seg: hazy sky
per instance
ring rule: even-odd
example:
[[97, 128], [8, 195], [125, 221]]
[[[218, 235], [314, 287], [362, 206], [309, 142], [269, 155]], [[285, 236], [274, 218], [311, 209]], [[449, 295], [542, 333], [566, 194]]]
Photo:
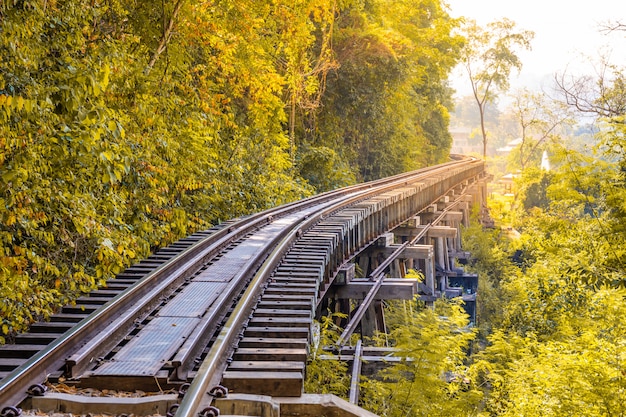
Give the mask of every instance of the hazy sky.
[[[520, 53], [524, 67], [519, 77], [515, 76], [512, 80], [512, 87], [528, 86], [530, 88], [538, 88], [552, 79], [554, 73], [561, 73], [567, 69], [571, 72], [579, 73], [583, 72], [592, 74], [593, 68], [590, 63], [601, 51], [610, 56], [611, 62], [626, 66], [626, 32], [615, 32], [611, 34], [602, 34], [599, 30], [600, 25], [609, 21], [619, 21], [626, 25], [626, 0], [595, 0], [589, 1], [573, 0], [444, 0], [450, 7], [450, 14], [455, 17], [464, 16], [475, 20], [481, 25], [505, 17], [516, 22], [518, 27], [536, 32], [532, 45], [532, 51]], [[462, 78], [452, 83], [460, 93], [467, 83], [465, 79], [466, 75], [457, 69], [455, 78]]]

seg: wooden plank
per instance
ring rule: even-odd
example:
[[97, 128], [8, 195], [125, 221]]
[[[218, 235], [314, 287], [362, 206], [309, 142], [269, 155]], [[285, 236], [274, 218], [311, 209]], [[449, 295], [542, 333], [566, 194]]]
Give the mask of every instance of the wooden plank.
[[[392, 356], [400, 351], [400, 349], [394, 347], [376, 346], [363, 346], [362, 351], [364, 356]], [[344, 355], [345, 354], [353, 355], [355, 351], [355, 347], [349, 346], [345, 346], [341, 348], [340, 354]]]
[[11, 371], [26, 362], [28, 360], [25, 358], [0, 358], [0, 371]]
[[71, 306], [64, 306], [62, 309], [62, 313], [71, 314], [89, 314], [97, 310], [98, 307], [94, 305], [90, 305], [78, 304], [79, 305]]
[[275, 284], [270, 284], [263, 294], [273, 294], [296, 295], [312, 296], [316, 296], [316, 288], [292, 288], [279, 286], [275, 286]]
[[75, 323], [59, 322], [39, 322], [33, 323], [30, 327], [29, 331], [35, 333], [46, 333], [55, 334], [59, 335], [70, 329], [74, 327]]
[[276, 337], [283, 338], [287, 338], [300, 339], [304, 338], [308, 339], [310, 335], [310, 329], [304, 328], [272, 327], [267, 326], [265, 327], [248, 327], [245, 331], [244, 336], [249, 337], [276, 338]]
[[228, 388], [230, 392], [237, 393], [247, 393], [261, 395], [267, 395], [277, 397], [299, 397], [303, 391], [303, 374], [300, 372], [275, 372], [233, 371], [227, 371], [223, 374], [222, 385]]
[[97, 415], [101, 414], [110, 415], [128, 415], [132, 414], [137, 416], [158, 415], [166, 415], [172, 405], [179, 401], [177, 394], [155, 395], [143, 397], [112, 397], [96, 396], [92, 397], [66, 394], [62, 393], [46, 393], [46, 396], [34, 397], [31, 398], [32, 406], [37, 409], [47, 412], [62, 409], [66, 415], [70, 413], [77, 415]]
[[[412, 300], [414, 296], [418, 293], [418, 285], [419, 281], [415, 279], [399, 278], [389, 278], [384, 280], [378, 292], [375, 297], [376, 300], [393, 299], [408, 300]], [[339, 299], [362, 299], [368, 293], [375, 283], [372, 281], [361, 279], [352, 280], [348, 285], [334, 287], [333, 291], [334, 296]]]
[[84, 297], [80, 297], [76, 300], [77, 304], [94, 305], [100, 306], [105, 304], [110, 301], [111, 301], [111, 297], [104, 297], [86, 296], [82, 296]]
[[361, 370], [361, 365], [362, 343], [361, 338], [357, 342], [355, 349], [355, 354], [353, 360], [351, 379], [350, 391], [349, 396], [349, 401], [354, 404], [358, 404], [359, 390], [359, 385]]
[[310, 317], [270, 317], [264, 316], [260, 317], [255, 315], [249, 322], [250, 327], [270, 326], [281, 327], [286, 327], [290, 328], [295, 327], [304, 327], [308, 328], [311, 324], [312, 321]]
[[72, 314], [56, 313], [58, 314], [53, 314], [50, 318], [51, 323], [52, 322], [73, 323], [77, 323], [79, 322], [87, 316], [84, 314]]
[[306, 283], [313, 284], [319, 281], [319, 276], [312, 276], [308, 274], [299, 275], [276, 273], [271, 279], [271, 281], [276, 282], [291, 282]]
[[289, 309], [267, 308], [257, 308], [254, 312], [255, 317], [281, 317], [285, 316], [292, 317], [302, 318], [302, 317], [310, 319], [312, 314], [310, 309]]
[[[457, 229], [452, 227], [444, 226], [430, 226], [426, 234], [429, 237], [453, 238], [457, 237]], [[418, 230], [428, 226], [418, 226]]]
[[18, 345], [26, 344], [27, 345], [47, 345], [51, 343], [59, 337], [59, 334], [41, 333], [25, 333], [19, 334], [15, 337], [15, 344]]
[[307, 358], [307, 353], [306, 349], [290, 348], [239, 348], [233, 356], [234, 360], [243, 361], [256, 361], [260, 360], [283, 361], [300, 361], [305, 362]]
[[97, 375], [88, 372], [82, 375], [80, 384], [82, 388], [109, 389], [114, 385], [117, 390], [133, 392], [137, 390], [148, 392], [156, 392], [164, 389], [168, 389], [172, 387], [168, 381], [168, 375], [160, 372], [156, 375], [144, 376], [131, 375], [122, 377], [115, 375]]
[[295, 289], [302, 289], [315, 291], [317, 289], [318, 285], [317, 281], [311, 281], [289, 280], [274, 280], [270, 282], [269, 288]]
[[308, 345], [308, 340], [305, 338], [295, 338], [281, 337], [283, 338], [275, 337], [244, 337], [239, 343], [239, 348], [291, 348], [306, 349]]
[[318, 253], [302, 252], [299, 251], [288, 254], [285, 258], [285, 260], [288, 264], [299, 263], [306, 265], [324, 265], [328, 260], [328, 256], [326, 252]]
[[[406, 361], [413, 361], [413, 359], [411, 358], [396, 356], [378, 356], [362, 355], [361, 358], [362, 363], [378, 362], [389, 363], [396, 363]], [[339, 355], [320, 355], [317, 357], [321, 360], [332, 360], [351, 361], [354, 359], [354, 355], [350, 354], [341, 354]]]
[[258, 306], [259, 309], [268, 309], [275, 308], [285, 310], [305, 310], [312, 311], [312, 302], [302, 301], [304, 300], [299, 299], [295, 301], [291, 301], [275, 300], [276, 301], [262, 299]]
[[313, 303], [314, 297], [307, 298], [297, 294], [289, 294], [277, 292], [278, 293], [264, 293], [262, 297], [261, 302], [284, 301], [297, 301], [305, 303]]
[[300, 272], [305, 272], [309, 271], [314, 272], [319, 270], [324, 267], [325, 262], [321, 259], [314, 263], [309, 261], [310, 262], [299, 261], [295, 260], [291, 262], [287, 262], [285, 261], [281, 262], [280, 269], [282, 271], [291, 271], [289, 270]]
[[[400, 255], [399, 258], [404, 259], [428, 259], [434, 256], [434, 250], [432, 245], [427, 245], [417, 244], [415, 245], [411, 245], [405, 248]], [[384, 248], [377, 248], [373, 250], [371, 256], [375, 256], [381, 254], [386, 258], [393, 254], [400, 246], [395, 244]]]
[[47, 344], [21, 344], [17, 345], [13, 344], [6, 344], [0, 346], [0, 355], [5, 358], [20, 358], [27, 359], [31, 357], [40, 351], [47, 347]]
[[[459, 211], [447, 211], [443, 216], [441, 220], [444, 221], [460, 222], [463, 218], [463, 212]], [[429, 223], [436, 219], [439, 215], [443, 214], [440, 211], [435, 213], [426, 213], [422, 215], [422, 219], [424, 224]]]
[[305, 362], [301, 361], [239, 361], [235, 360], [228, 365], [228, 371], [249, 371], [251, 370], [267, 372], [299, 372], [304, 373]]

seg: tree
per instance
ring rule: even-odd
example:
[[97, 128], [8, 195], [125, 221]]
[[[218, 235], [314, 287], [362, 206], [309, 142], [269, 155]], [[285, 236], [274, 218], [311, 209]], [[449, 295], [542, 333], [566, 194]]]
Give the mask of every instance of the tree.
[[530, 49], [530, 44], [535, 32], [524, 30], [517, 31], [515, 23], [508, 19], [504, 19], [489, 23], [485, 28], [478, 26], [474, 20], [468, 20], [464, 28], [464, 34], [466, 38], [466, 44], [462, 52], [462, 62], [468, 74], [475, 100], [479, 110], [483, 143], [483, 156], [487, 156], [487, 149], [488, 137], [485, 125], [485, 108], [489, 103], [493, 103], [499, 93], [507, 91], [509, 87], [509, 76], [514, 69], [521, 70], [522, 64], [517, 54], [518, 48]]
[[568, 108], [563, 102], [550, 99], [545, 94], [533, 93], [527, 90], [522, 90], [517, 92], [513, 100], [512, 109], [521, 129], [521, 143], [516, 151], [519, 168], [523, 171], [531, 159], [538, 157], [538, 152], [548, 139], [558, 140], [561, 134], [566, 133], [567, 128], [573, 126], [574, 122]]
[[379, 415], [394, 417], [407, 416], [426, 416], [477, 415], [477, 408], [482, 396], [480, 390], [468, 389], [467, 368], [464, 363], [469, 344], [476, 332], [469, 327], [469, 318], [458, 301], [441, 299], [437, 301], [433, 308], [409, 306], [391, 302], [385, 313], [389, 320], [398, 324], [387, 336], [381, 336], [379, 342], [384, 343], [388, 342], [398, 350], [394, 355], [407, 359], [390, 365], [362, 384], [361, 403], [363, 407]]
[[626, 24], [625, 24], [618, 20], [614, 20], [616, 21], [609, 21], [602, 25], [602, 32], [607, 33], [608, 33], [616, 31], [621, 31], [626, 32]]
[[281, 19], [266, 5], [255, 1], [192, 3], [181, 0], [154, 3], [146, 0], [94, 2], [85, 0], [53, 1], [37, 0], [5, 3], [0, 8], [0, 56], [0, 221], [0, 319], [3, 336], [25, 329], [31, 321], [47, 317], [55, 308], [96, 287], [151, 251], [214, 223], [302, 197], [312, 190], [301, 179], [292, 176], [288, 136], [284, 130], [285, 104], [282, 99], [284, 81], [273, 55], [281, 34], [267, 30], [266, 23]]
[[444, 127], [448, 125], [451, 90], [447, 86], [446, 77], [457, 61], [461, 38], [451, 33], [459, 23], [447, 14], [440, 1], [432, 0], [409, 1], [405, 0], [379, 1], [368, 2], [351, 2], [340, 9], [334, 26], [333, 49], [338, 68], [328, 73], [325, 92], [318, 111], [303, 124], [300, 137], [308, 146], [301, 148], [310, 151], [318, 147], [330, 148], [354, 169], [359, 180], [370, 180], [412, 169], [441, 160], [447, 156], [451, 138]]
[[580, 76], [569, 75], [565, 72], [555, 75], [555, 82], [566, 103], [580, 112], [602, 118], [611, 118], [626, 115], [626, 76], [621, 68], [602, 59], [600, 63], [595, 76], [588, 75]]
[[[601, 56], [595, 75], [572, 76], [565, 73], [555, 76], [556, 83], [566, 103], [585, 116], [591, 116], [595, 119], [596, 137], [598, 144], [595, 148], [609, 164], [609, 168], [598, 183], [602, 188], [600, 213], [605, 215], [603, 240], [611, 239], [620, 240], [626, 235], [626, 208], [623, 203], [626, 198], [626, 70], [609, 62]], [[619, 276], [619, 272], [626, 270], [626, 255], [620, 244], [614, 243], [608, 246], [607, 256], [604, 261], [609, 270], [615, 272], [616, 276], [603, 278], [602, 281], [620, 285], [626, 285], [625, 281]], [[618, 26], [615, 30], [624, 30]]]

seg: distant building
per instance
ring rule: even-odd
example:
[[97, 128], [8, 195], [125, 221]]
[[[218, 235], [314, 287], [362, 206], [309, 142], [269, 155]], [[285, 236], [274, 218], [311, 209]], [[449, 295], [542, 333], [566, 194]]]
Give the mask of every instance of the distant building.
[[515, 181], [516, 178], [519, 177], [519, 174], [507, 173], [507, 174], [503, 176], [498, 180], [498, 184], [502, 185], [504, 190], [503, 194], [506, 195], [514, 195], [515, 191], [514, 189]]
[[482, 143], [474, 144], [470, 142], [471, 129], [460, 126], [455, 127], [451, 127], [449, 131], [452, 136], [453, 141], [450, 153], [455, 154], [462, 154], [466, 155], [474, 153], [482, 154]]
[[509, 153], [523, 142], [523, 138], [518, 138], [509, 142], [503, 147], [501, 147], [496, 150], [498, 154], [503, 155], [505, 155]]
[[541, 166], [541, 170], [548, 171], [550, 171], [550, 164], [548, 156], [547, 151], [544, 150], [542, 157]]

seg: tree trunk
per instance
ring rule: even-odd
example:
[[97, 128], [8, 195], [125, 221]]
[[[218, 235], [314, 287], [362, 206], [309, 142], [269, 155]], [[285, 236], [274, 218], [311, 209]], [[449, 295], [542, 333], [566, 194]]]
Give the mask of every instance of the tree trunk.
[[486, 159], [487, 153], [487, 133], [485, 128], [484, 111], [484, 106], [479, 101], [480, 124], [481, 122], [481, 131], [483, 139], [483, 159]]

